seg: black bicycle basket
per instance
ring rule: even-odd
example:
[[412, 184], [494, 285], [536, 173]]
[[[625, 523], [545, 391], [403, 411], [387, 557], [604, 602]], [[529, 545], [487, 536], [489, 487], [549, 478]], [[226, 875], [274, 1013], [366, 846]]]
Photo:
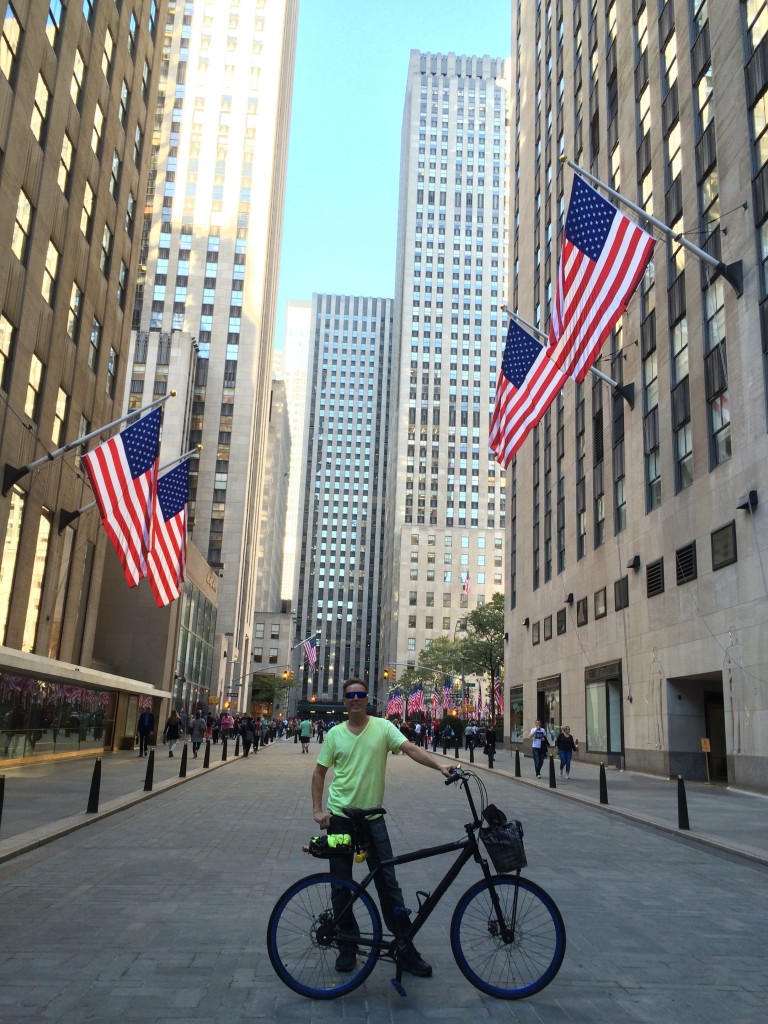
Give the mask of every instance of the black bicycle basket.
[[496, 871], [504, 873], [518, 871], [527, 865], [523, 839], [523, 828], [520, 821], [507, 821], [505, 815], [492, 804], [485, 809], [484, 816], [488, 823], [480, 828], [480, 837]]

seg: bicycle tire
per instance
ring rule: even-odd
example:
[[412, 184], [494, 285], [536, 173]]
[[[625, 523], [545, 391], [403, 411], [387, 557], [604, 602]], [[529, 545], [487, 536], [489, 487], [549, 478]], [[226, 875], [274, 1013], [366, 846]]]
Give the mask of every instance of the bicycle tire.
[[[378, 960], [382, 926], [379, 910], [368, 893], [352, 880], [326, 874], [316, 874], [298, 880], [281, 895], [271, 913], [267, 929], [267, 948], [271, 964], [280, 979], [295, 992], [311, 999], [329, 999], [341, 997], [356, 988], [370, 975]], [[335, 960], [339, 952], [339, 927], [332, 922], [333, 910], [331, 896], [332, 886], [346, 889], [356, 897], [352, 909], [361, 935], [371, 944], [359, 949], [357, 965], [353, 973], [340, 975], [335, 969]]]
[[[468, 889], [459, 900], [452, 918], [450, 931], [451, 947], [457, 966], [474, 987], [493, 997], [503, 999], [522, 999], [540, 991], [551, 982], [559, 970], [565, 954], [566, 934], [561, 914], [553, 899], [536, 883], [518, 876], [496, 875], [489, 880], [483, 879]], [[518, 897], [515, 935], [512, 942], [505, 943], [499, 932], [489, 890], [493, 885], [506, 920], [511, 916], [514, 895]]]

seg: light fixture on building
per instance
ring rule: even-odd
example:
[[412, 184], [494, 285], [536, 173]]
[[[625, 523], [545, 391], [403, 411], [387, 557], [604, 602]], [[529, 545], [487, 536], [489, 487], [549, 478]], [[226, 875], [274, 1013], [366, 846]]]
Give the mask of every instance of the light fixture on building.
[[569, 606], [573, 605], [574, 601], [574, 596], [573, 592], [569, 592], [566, 598], [566, 601]]
[[641, 562], [639, 554], [635, 554], [627, 563], [627, 568], [637, 571], [640, 567]]
[[755, 510], [758, 504], [758, 491], [753, 489], [743, 496], [741, 498], [736, 506], [738, 510], [742, 510], [752, 512]]
[[530, 620], [528, 616], [523, 619], [523, 627], [528, 628], [530, 624]]

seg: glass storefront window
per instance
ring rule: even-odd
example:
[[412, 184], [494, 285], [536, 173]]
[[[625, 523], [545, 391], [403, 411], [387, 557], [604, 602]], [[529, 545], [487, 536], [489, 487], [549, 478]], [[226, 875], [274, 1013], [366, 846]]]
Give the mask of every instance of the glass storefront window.
[[509, 688], [510, 724], [510, 742], [515, 743], [522, 743], [524, 732], [523, 703], [523, 687]]
[[623, 746], [621, 708], [621, 682], [616, 678], [587, 683], [585, 691], [586, 705], [586, 742], [588, 751], [606, 754], [621, 754]]
[[2, 673], [0, 677], [0, 736], [2, 740], [2, 758], [14, 760], [47, 754], [62, 754], [87, 750], [100, 751], [111, 743], [116, 705], [116, 694], [106, 691], [41, 680], [30, 677]]

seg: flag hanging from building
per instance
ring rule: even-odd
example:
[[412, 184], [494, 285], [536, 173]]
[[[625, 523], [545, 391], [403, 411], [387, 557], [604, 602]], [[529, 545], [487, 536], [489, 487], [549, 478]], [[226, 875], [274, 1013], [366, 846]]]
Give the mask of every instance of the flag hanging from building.
[[595, 361], [603, 343], [624, 312], [653, 254], [655, 240], [635, 222], [622, 213], [577, 175], [574, 179], [566, 221], [555, 298], [551, 314], [547, 353], [563, 373], [581, 382]]
[[506, 468], [530, 431], [541, 419], [567, 378], [547, 355], [547, 350], [521, 328], [515, 321], [511, 320], [509, 324], [502, 365], [498, 380], [488, 442], [490, 449], [495, 452], [497, 462]]
[[158, 606], [163, 607], [179, 597], [184, 582], [187, 548], [187, 514], [189, 490], [189, 465], [186, 459], [158, 480], [150, 548], [147, 561], [147, 575]]
[[319, 639], [315, 634], [303, 641], [303, 646], [310, 673], [314, 674], [317, 670], [317, 663]]
[[397, 716], [402, 718], [403, 712], [403, 701], [401, 691], [397, 688], [392, 694], [388, 703], [389, 710], [388, 713], [393, 716]]
[[463, 593], [466, 597], [470, 594], [471, 585], [470, 580], [470, 575], [467, 571], [465, 578], [463, 586]]
[[122, 564], [126, 580], [131, 588], [146, 576], [151, 527], [156, 498], [161, 411], [160, 406], [81, 458], [100, 511], [102, 524]]

